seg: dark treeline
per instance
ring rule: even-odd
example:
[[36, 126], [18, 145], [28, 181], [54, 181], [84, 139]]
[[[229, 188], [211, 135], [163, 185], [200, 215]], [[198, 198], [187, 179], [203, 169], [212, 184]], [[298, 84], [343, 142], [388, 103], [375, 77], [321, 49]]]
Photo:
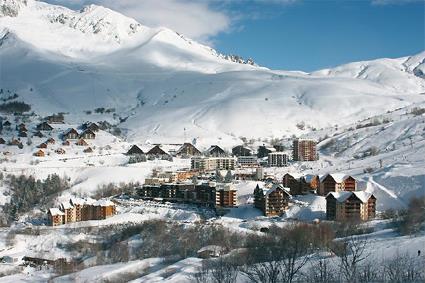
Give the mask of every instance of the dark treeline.
[[59, 193], [70, 188], [69, 181], [55, 174], [48, 176], [45, 180], [36, 179], [32, 176], [21, 175], [19, 176], [12, 175], [2, 176], [5, 185], [9, 188], [10, 198], [10, 202], [4, 205], [3, 208], [2, 219], [0, 219], [0, 223], [8, 225], [17, 219], [21, 214], [30, 212], [32, 209], [36, 208], [44, 210], [48, 209], [53, 200], [57, 197]]

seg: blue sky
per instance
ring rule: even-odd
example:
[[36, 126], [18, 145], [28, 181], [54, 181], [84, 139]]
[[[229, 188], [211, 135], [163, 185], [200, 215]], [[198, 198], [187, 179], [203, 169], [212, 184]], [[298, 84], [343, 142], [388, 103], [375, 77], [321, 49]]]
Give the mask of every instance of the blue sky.
[[148, 26], [165, 26], [194, 39], [212, 46], [222, 53], [239, 55], [245, 58], [251, 57], [260, 65], [275, 69], [310, 71], [340, 65], [348, 62], [386, 57], [392, 58], [415, 54], [425, 50], [425, 0], [43, 0], [52, 3], [64, 5], [76, 9], [92, 3], [109, 7], [135, 19]]
[[425, 35], [424, 2], [390, 3], [372, 3], [368, 1], [299, 1], [291, 4], [281, 5], [274, 3], [261, 4], [244, 1], [240, 3], [235, 3], [228, 8], [237, 13], [242, 13], [242, 17], [236, 25], [235, 30], [218, 34], [214, 39], [215, 48], [225, 53], [237, 53], [244, 57], [252, 56], [257, 63], [275, 69], [285, 69], [310, 71], [333, 66], [349, 62], [385, 57], [398, 57], [415, 54], [425, 49]]

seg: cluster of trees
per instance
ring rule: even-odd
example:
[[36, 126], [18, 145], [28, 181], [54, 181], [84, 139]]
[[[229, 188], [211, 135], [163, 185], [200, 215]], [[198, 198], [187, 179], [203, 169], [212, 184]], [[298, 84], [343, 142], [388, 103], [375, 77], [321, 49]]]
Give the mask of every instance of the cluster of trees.
[[11, 113], [22, 113], [27, 112], [31, 110], [31, 106], [30, 105], [23, 102], [19, 102], [11, 101], [13, 102], [9, 102], [1, 104], [0, 105], [0, 112]]
[[30, 211], [36, 207], [42, 209], [47, 209], [51, 203], [53, 199], [57, 197], [59, 193], [70, 188], [70, 185], [68, 180], [59, 176], [58, 174], [49, 175], [45, 180], [36, 179], [32, 176], [21, 175], [17, 176], [13, 175], [8, 175], [4, 177], [4, 182], [7, 187], [9, 187], [10, 197], [10, 202], [4, 205], [3, 210], [3, 219], [0, 220], [4, 224], [9, 224], [17, 219], [19, 215]]
[[290, 227], [282, 228], [273, 227], [265, 236], [257, 235], [248, 237], [243, 252], [230, 254], [216, 259], [206, 260], [193, 276], [193, 282], [209, 282], [213, 283], [226, 282], [231, 283], [239, 281], [256, 283], [299, 282], [323, 283], [334, 282], [419, 282], [425, 281], [424, 259], [415, 255], [402, 254], [396, 253], [392, 258], [379, 259], [372, 257], [367, 248], [368, 239], [362, 236], [348, 236], [335, 240], [333, 230], [326, 226], [295, 225]]
[[128, 195], [132, 195], [134, 191], [134, 188], [139, 187], [141, 183], [137, 182], [135, 182], [125, 183], [123, 182], [118, 184], [111, 183], [107, 184], [99, 185], [94, 195], [90, 196], [96, 199], [118, 195], [126, 194]]

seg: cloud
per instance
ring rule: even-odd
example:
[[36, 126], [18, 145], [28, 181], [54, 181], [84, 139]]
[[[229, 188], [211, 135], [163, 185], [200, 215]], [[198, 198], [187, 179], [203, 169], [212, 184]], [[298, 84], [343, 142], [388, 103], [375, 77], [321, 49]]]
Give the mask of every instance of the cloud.
[[74, 9], [78, 9], [89, 4], [95, 4], [104, 6], [110, 8], [135, 19], [143, 24], [151, 27], [164, 26], [172, 29], [189, 37], [202, 42], [208, 42], [215, 36], [220, 33], [225, 32], [231, 29], [232, 20], [226, 11], [214, 9], [209, 1], [179, 0], [45, 0], [48, 2], [69, 7]]

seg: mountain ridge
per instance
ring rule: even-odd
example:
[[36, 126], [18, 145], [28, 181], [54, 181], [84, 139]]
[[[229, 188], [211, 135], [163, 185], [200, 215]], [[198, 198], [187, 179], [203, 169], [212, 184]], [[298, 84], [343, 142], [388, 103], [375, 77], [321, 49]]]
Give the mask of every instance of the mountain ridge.
[[[159, 142], [180, 142], [186, 137], [207, 143], [220, 141], [236, 144], [241, 136], [252, 138], [300, 135], [312, 130], [335, 125], [344, 125], [424, 100], [425, 80], [421, 77], [424, 71], [425, 51], [413, 56], [394, 59], [381, 59], [351, 63], [310, 73], [294, 71], [272, 70], [262, 67], [231, 62], [213, 49], [189, 39], [167, 28], [150, 28], [142, 25], [130, 28], [136, 21], [106, 8], [91, 5], [77, 12], [58, 6], [28, 0], [27, 5], [20, 10], [17, 17], [0, 16], [0, 38], [3, 38], [0, 50], [2, 69], [0, 80], [2, 87], [16, 91], [24, 101], [32, 105], [36, 112], [43, 115], [59, 112], [69, 113], [68, 119], [76, 122], [95, 119], [106, 119], [122, 128], [128, 139]], [[116, 108], [115, 115], [91, 116], [85, 113], [99, 107]], [[16, 0], [1, 0], [6, 1], [17, 4]], [[61, 14], [79, 15], [62, 17]]]

